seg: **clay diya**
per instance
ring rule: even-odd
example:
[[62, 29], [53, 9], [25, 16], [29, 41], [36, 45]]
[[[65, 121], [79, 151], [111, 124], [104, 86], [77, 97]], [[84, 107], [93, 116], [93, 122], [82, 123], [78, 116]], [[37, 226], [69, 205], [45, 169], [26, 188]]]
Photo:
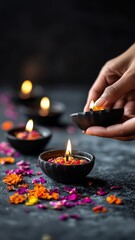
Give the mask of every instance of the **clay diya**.
[[92, 169], [94, 165], [95, 158], [92, 154], [75, 150], [74, 149], [71, 153], [71, 144], [69, 139], [67, 146], [66, 153], [65, 150], [56, 150], [46, 151], [40, 154], [38, 160], [39, 158], [39, 164], [43, 172], [48, 176], [57, 182], [68, 184], [82, 181], [85, 177], [85, 176], [89, 174]]
[[123, 108], [111, 109], [105, 109], [102, 107], [96, 107], [94, 106], [94, 102], [92, 101], [90, 105], [90, 111], [88, 112], [81, 112], [70, 114], [71, 117], [73, 121], [81, 130], [85, 130], [88, 128], [92, 126], [101, 126], [105, 127], [116, 124], [117, 123], [121, 120], [124, 112], [124, 110]]
[[45, 147], [49, 141], [51, 137], [52, 133], [51, 132], [48, 128], [38, 127], [33, 129], [33, 120], [29, 120], [26, 125], [26, 126], [14, 128], [9, 130], [6, 134], [7, 139], [12, 146], [17, 150], [22, 153], [25, 154], [33, 155], [42, 151]]
[[32, 82], [29, 80], [25, 80], [22, 84], [19, 90], [19, 93], [14, 93], [12, 97], [12, 100], [17, 104], [26, 105], [35, 102], [37, 98], [41, 97], [42, 95], [43, 97], [43, 89], [42, 87], [37, 85], [33, 86]]
[[63, 103], [55, 101], [49, 101], [51, 100], [47, 97], [42, 97], [44, 98], [39, 98], [32, 104], [28, 104], [28, 105], [21, 108], [21, 111], [28, 119], [32, 118], [37, 124], [44, 125], [55, 125], [58, 121], [59, 119], [65, 111], [65, 106]]

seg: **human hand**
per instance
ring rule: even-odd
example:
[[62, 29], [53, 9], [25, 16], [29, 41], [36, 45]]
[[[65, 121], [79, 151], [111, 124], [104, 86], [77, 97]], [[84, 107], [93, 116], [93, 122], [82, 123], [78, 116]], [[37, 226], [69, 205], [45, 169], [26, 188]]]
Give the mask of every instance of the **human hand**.
[[87, 129], [85, 133], [91, 135], [95, 135], [104, 137], [108, 137], [123, 140], [128, 140], [135, 139], [135, 43], [125, 52], [116, 58], [109, 61], [105, 64], [95, 82], [89, 92], [87, 102], [85, 106], [84, 111], [89, 111], [90, 104], [91, 100], [96, 101], [94, 106], [103, 106], [106, 108], [119, 108], [124, 107], [124, 115], [123, 122], [106, 128], [94, 126]]

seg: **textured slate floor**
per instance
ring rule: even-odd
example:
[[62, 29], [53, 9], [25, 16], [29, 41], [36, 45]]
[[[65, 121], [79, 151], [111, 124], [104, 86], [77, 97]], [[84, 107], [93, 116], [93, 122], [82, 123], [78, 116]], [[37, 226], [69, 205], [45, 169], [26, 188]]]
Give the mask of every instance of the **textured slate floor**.
[[[5, 189], [5, 185], [2, 181], [6, 170], [13, 167], [5, 165], [0, 165], [0, 240], [41, 240], [45, 234], [49, 234], [53, 240], [70, 240], [74, 239], [83, 240], [97, 239], [102, 240], [114, 239], [121, 240], [130, 240], [134, 239], [135, 233], [135, 176], [134, 172], [135, 166], [135, 141], [127, 142], [122, 142], [114, 140], [87, 136], [81, 133], [81, 131], [77, 129], [74, 134], [68, 133], [66, 127], [52, 127], [53, 132], [53, 136], [47, 148], [64, 148], [67, 140], [70, 137], [74, 148], [89, 152], [95, 155], [96, 159], [94, 168], [84, 183], [77, 185], [77, 188], [80, 193], [88, 195], [95, 201], [96, 205], [100, 204], [107, 207], [108, 211], [109, 212], [97, 214], [91, 211], [92, 205], [79, 206], [61, 211], [47, 210], [39, 210], [34, 206], [30, 207], [28, 214], [26, 211], [26, 206], [22, 205], [15, 206], [8, 203], [8, 199], [9, 193]], [[50, 93], [59, 100], [63, 100], [67, 106], [67, 111], [62, 120], [65, 123], [70, 123], [69, 113], [72, 112], [81, 110], [85, 101], [86, 95], [86, 91], [66, 89], [66, 93], [62, 89], [56, 92], [51, 89]], [[115, 194], [123, 199], [123, 205], [110, 205], [105, 200], [105, 196], [100, 196], [96, 195], [96, 192], [99, 187], [104, 187], [111, 194]], [[68, 221], [60, 221], [59, 216], [64, 213], [77, 213], [82, 216], [82, 220], [78, 221], [70, 218]], [[33, 169], [37, 171], [36, 162], [37, 164], [37, 157], [27, 156], [22, 156], [18, 159], [22, 159], [30, 161]], [[47, 186], [51, 188], [58, 187], [62, 189], [64, 185], [55, 182], [45, 176], [47, 180]], [[119, 190], [109, 190], [112, 185], [119, 185], [123, 188]], [[0, 109], [1, 115], [0, 117], [1, 123], [5, 118], [2, 113], [4, 109], [4, 105], [1, 105]], [[94, 182], [92, 186], [88, 186], [87, 181], [88, 179]], [[1, 132], [0, 137], [1, 141], [5, 139], [2, 131]], [[27, 178], [27, 182], [31, 182], [32, 178]], [[20, 121], [22, 121], [24, 117], [20, 116]], [[72, 98], [68, 97], [72, 94]]]

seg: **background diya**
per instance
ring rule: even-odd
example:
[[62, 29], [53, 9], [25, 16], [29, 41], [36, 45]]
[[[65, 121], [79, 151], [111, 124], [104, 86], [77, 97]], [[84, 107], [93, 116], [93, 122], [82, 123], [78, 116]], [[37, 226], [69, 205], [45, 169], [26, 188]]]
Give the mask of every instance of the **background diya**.
[[39, 126], [34, 129], [33, 128], [33, 120], [29, 120], [26, 125], [26, 127], [19, 127], [11, 129], [7, 132], [7, 138], [10, 144], [16, 149], [22, 153], [26, 154], [30, 154], [32, 155], [36, 153], [38, 153], [44, 149], [50, 139], [52, 135], [51, 131], [47, 128], [39, 127]]
[[38, 98], [33, 102], [26, 105], [28, 106], [23, 106], [21, 109], [21, 111], [28, 119], [31, 118], [37, 123], [43, 125], [55, 125], [58, 121], [61, 116], [65, 111], [65, 106], [62, 102], [52, 101], [47, 97], [42, 97], [44, 98]]

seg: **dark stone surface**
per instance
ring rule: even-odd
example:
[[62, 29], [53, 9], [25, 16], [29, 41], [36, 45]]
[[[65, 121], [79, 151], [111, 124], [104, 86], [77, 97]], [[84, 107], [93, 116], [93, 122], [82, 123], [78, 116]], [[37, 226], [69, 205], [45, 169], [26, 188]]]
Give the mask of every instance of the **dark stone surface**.
[[[121, 240], [130, 240], [134, 239], [135, 233], [135, 177], [134, 173], [135, 165], [135, 141], [127, 142], [122, 142], [114, 140], [88, 136], [82, 134], [78, 128], [74, 134], [68, 134], [66, 124], [71, 124], [69, 113], [81, 111], [86, 98], [86, 91], [72, 89], [69, 88], [64, 91], [60, 89], [56, 91], [51, 90], [50, 93], [58, 100], [63, 100], [67, 107], [67, 112], [60, 121], [64, 122], [63, 126], [52, 127], [53, 132], [53, 136], [47, 149], [57, 149], [64, 148], [69, 137], [71, 138], [72, 144], [74, 149], [88, 152], [94, 154], [96, 158], [95, 165], [87, 179], [91, 180], [95, 183], [91, 186], [88, 186], [87, 181], [77, 186], [78, 191], [91, 197], [96, 202], [96, 206], [100, 204], [107, 207], [108, 212], [99, 214], [93, 213], [91, 209], [92, 205], [90, 204], [82, 206], [78, 206], [61, 211], [49, 210], [42, 210], [38, 209], [34, 206], [28, 207], [21, 205], [16, 206], [8, 203], [8, 198], [10, 193], [6, 191], [6, 187], [2, 180], [5, 174], [5, 170], [14, 167], [11, 165], [0, 165], [0, 240], [41, 240], [44, 235], [47, 234], [51, 236], [53, 240], [74, 240], [72, 239], [85, 240], [95, 239], [104, 240], [112, 240], [116, 239]], [[105, 200], [105, 196], [100, 196], [96, 195], [96, 190], [102, 186], [110, 193], [115, 194], [123, 199], [123, 205], [110, 205]], [[77, 213], [81, 215], [83, 219], [79, 221], [73, 219], [63, 222], [59, 220], [59, 216], [64, 213]], [[36, 167], [37, 157], [27, 156], [21, 155], [20, 159], [28, 160], [35, 171], [40, 170]], [[54, 182], [46, 176], [47, 186], [51, 188], [58, 187], [62, 190], [65, 185]], [[119, 185], [123, 188], [119, 190], [108, 190], [112, 185]], [[5, 118], [2, 113], [4, 109], [2, 105], [0, 108], [0, 120], [2, 123]], [[4, 135], [1, 131], [0, 139], [4, 141]], [[27, 182], [30, 183], [32, 179], [27, 177]], [[22, 121], [23, 117], [22, 116], [16, 121]], [[26, 211], [28, 209], [28, 214]]]

